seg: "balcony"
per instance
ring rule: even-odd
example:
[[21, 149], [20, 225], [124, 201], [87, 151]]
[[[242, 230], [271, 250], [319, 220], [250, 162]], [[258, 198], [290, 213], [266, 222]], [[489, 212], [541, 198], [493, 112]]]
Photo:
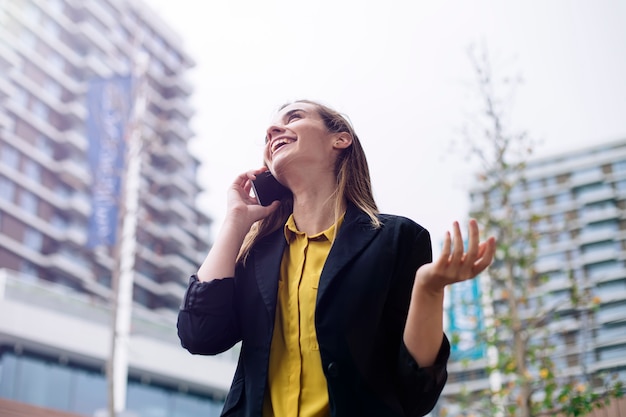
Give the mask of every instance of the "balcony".
[[616, 247], [612, 248], [600, 249], [587, 253], [583, 253], [581, 257], [581, 264], [586, 265], [605, 261], [617, 259], [619, 252]]
[[161, 78], [162, 84], [169, 89], [173, 89], [177, 94], [180, 94], [186, 97], [193, 93], [193, 85], [188, 81], [178, 74], [174, 75]]
[[45, 263], [48, 268], [60, 271], [64, 274], [72, 277], [76, 277], [85, 282], [95, 281], [95, 277], [91, 269], [77, 262], [72, 260], [67, 255], [58, 253], [47, 255]]
[[82, 96], [86, 90], [86, 85], [83, 83], [69, 76], [65, 73], [46, 62], [42, 56], [38, 54], [26, 53], [26, 51], [22, 51], [25, 59], [30, 59], [38, 68], [44, 68], [48, 75], [49, 75], [67, 90], [76, 96]]
[[[17, 4], [12, 4], [9, 2], [5, 7], [7, 12], [31, 32], [37, 35], [39, 39], [60, 54], [75, 66], [80, 68], [81, 57], [55, 37], [47, 35], [41, 26], [31, 21], [28, 17], [23, 15], [22, 11]], [[20, 44], [19, 40], [12, 36], [7, 39], [8, 44], [16, 45]]]
[[87, 152], [87, 143], [86, 139], [72, 131], [66, 132], [62, 132], [58, 130], [48, 122], [36, 116], [29, 110], [20, 106], [13, 101], [8, 100], [5, 104], [6, 108], [45, 135], [59, 144], [68, 144], [82, 152]]
[[71, 159], [64, 159], [66, 160], [56, 161], [56, 170], [60, 175], [61, 179], [68, 182], [68, 183], [73, 184], [78, 181], [80, 183], [84, 185], [90, 184], [91, 180], [91, 173], [86, 169], [84, 165], [76, 162]]
[[142, 287], [151, 293], [161, 297], [167, 297], [174, 300], [176, 302], [180, 302], [183, 298], [186, 287], [181, 284], [177, 284], [173, 282], [161, 283], [156, 282], [145, 275], [137, 272], [135, 275], [135, 284]]
[[31, 95], [42, 101], [44, 103], [51, 109], [56, 112], [72, 119], [73, 123], [82, 123], [86, 117], [87, 111], [84, 104], [75, 101], [68, 103], [61, 102], [58, 98], [50, 94], [45, 88], [35, 83], [27, 76], [20, 72], [12, 71], [11, 75], [15, 82], [31, 93]]
[[176, 254], [169, 254], [162, 257], [163, 260], [166, 264], [176, 268], [176, 270], [184, 274], [189, 275], [197, 270], [199, 265], [196, 265], [180, 255]]
[[605, 186], [592, 191], [588, 191], [583, 193], [577, 197], [577, 204], [588, 204], [608, 200], [614, 199], [615, 195], [613, 191], [610, 186]]
[[613, 230], [609, 228], [593, 230], [582, 229], [581, 233], [578, 237], [577, 242], [580, 245], [601, 241], [611, 240], [615, 238], [617, 230]]
[[115, 52], [115, 48], [107, 38], [97, 30], [92, 22], [87, 21], [83, 21], [74, 26], [78, 29], [73, 34], [79, 39], [84, 39], [84, 43], [90, 46], [94, 45], [99, 48], [104, 56], [114, 56]]
[[569, 183], [572, 188], [595, 183], [603, 181], [604, 175], [600, 169], [594, 169], [589, 171], [583, 172], [579, 172], [575, 171], [570, 177], [570, 181]]
[[578, 219], [583, 223], [589, 223], [620, 218], [621, 214], [620, 210], [616, 207], [605, 207], [605, 208], [590, 210], [583, 210]]
[[144, 260], [150, 263], [156, 267], [161, 271], [169, 271], [187, 276], [197, 270], [198, 265], [195, 265], [180, 255], [176, 254], [158, 254], [150, 248], [146, 246], [141, 246], [138, 251], [138, 255]]
[[108, 78], [114, 75], [113, 71], [104, 61], [93, 55], [88, 55], [82, 62], [79, 66], [85, 69], [88, 77], [91, 76], [95, 76], [103, 78]]

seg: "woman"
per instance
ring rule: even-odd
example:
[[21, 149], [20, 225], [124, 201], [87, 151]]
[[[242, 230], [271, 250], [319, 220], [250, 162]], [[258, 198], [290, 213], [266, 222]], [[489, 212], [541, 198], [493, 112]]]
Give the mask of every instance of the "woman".
[[[433, 408], [445, 383], [449, 344], [442, 330], [444, 286], [472, 278], [491, 264], [496, 246], [493, 237], [480, 244], [476, 222], [470, 220], [468, 248], [465, 253], [458, 222], [446, 236], [440, 259], [433, 263], [428, 231], [407, 218], [379, 214], [373, 197], [366, 158], [357, 137], [349, 123], [338, 112], [312, 101], [298, 101], [282, 107], [267, 132], [264, 154], [265, 167], [239, 175], [228, 191], [227, 213], [217, 239], [197, 274], [192, 277], [177, 322], [182, 345], [193, 354], [218, 354], [242, 340], [239, 362], [222, 416], [423, 416]], [[259, 205], [251, 195], [251, 181], [267, 169], [293, 193], [267, 206]]]

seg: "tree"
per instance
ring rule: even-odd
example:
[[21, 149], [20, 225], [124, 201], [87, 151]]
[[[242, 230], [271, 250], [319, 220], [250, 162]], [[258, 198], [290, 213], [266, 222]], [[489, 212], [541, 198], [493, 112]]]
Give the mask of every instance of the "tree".
[[[526, 132], [513, 130], [510, 118], [512, 99], [516, 89], [522, 82], [521, 77], [495, 77], [486, 50], [470, 47], [469, 55], [476, 78], [478, 95], [482, 110], [463, 131], [464, 142], [469, 148], [469, 156], [479, 163], [477, 179], [479, 185], [471, 197], [481, 202], [482, 210], [470, 213], [482, 226], [485, 234], [496, 236], [498, 244], [496, 258], [487, 275], [480, 278], [489, 313], [486, 319], [486, 326], [482, 335], [491, 353], [488, 370], [492, 386], [477, 399], [468, 393], [463, 398], [465, 415], [490, 415], [524, 417], [548, 415], [582, 416], [622, 394], [620, 381], [611, 381], [600, 375], [589, 375], [586, 366], [585, 351], [568, 355], [566, 367], [554, 355], [573, 343], [583, 344], [591, 330], [597, 301], [587, 286], [583, 273], [563, 264], [563, 276], [569, 281], [568, 292], [558, 299], [545, 286], [552, 276], [539, 273], [536, 268], [541, 239], [557, 231], [551, 228], [544, 214], [533, 211], [530, 198], [523, 198], [527, 162], [537, 143]], [[582, 328], [568, 332], [558, 328], [564, 316], [583, 322]], [[575, 365], [582, 369], [582, 373], [569, 375], [563, 370]]]

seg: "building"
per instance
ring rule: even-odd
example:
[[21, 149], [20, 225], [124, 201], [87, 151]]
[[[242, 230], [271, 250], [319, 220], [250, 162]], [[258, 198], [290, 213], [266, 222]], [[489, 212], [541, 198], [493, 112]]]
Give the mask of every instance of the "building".
[[236, 366], [230, 353], [216, 358], [195, 358], [181, 348], [175, 333], [175, 320], [189, 274], [198, 268], [208, 249], [210, 218], [197, 208], [196, 197], [201, 190], [195, 176], [200, 161], [188, 151], [187, 144], [194, 134], [188, 124], [194, 113], [188, 102], [193, 90], [185, 75], [195, 62], [184, 51], [178, 36], [142, 2], [127, 0], [0, 0], [0, 370], [0, 398], [88, 416], [106, 407], [107, 390], [104, 369], [110, 349], [112, 284], [116, 269], [116, 246], [88, 244], [94, 215], [93, 184], [100, 179], [89, 164], [90, 141], [88, 97], [92, 81], [125, 78], [136, 69], [139, 56], [147, 66], [135, 83], [148, 102], [138, 125], [142, 143], [138, 209], [137, 246], [134, 258], [133, 315], [130, 339], [127, 402], [129, 412], [139, 416], [169, 416], [216, 415]]
[[[626, 139], [531, 161], [527, 166], [522, 184], [518, 184], [511, 192], [511, 205], [521, 212], [540, 213], [537, 271], [548, 278], [537, 290], [555, 305], [563, 302], [571, 285], [570, 277], [574, 277], [582, 289], [588, 289], [598, 306], [591, 314], [577, 315], [565, 308], [549, 328], [566, 343], [558, 343], [553, 360], [558, 369], [566, 375], [583, 377], [609, 373], [626, 382]], [[450, 377], [439, 405], [455, 415], [455, 399], [462, 393], [478, 393], [489, 387], [491, 382], [486, 369], [489, 359], [485, 348], [476, 343], [469, 343], [467, 352], [457, 352], [449, 366]], [[491, 194], [478, 187], [471, 191], [471, 212], [479, 212]], [[476, 292], [465, 295], [471, 298], [470, 305], [489, 306]], [[473, 341], [471, 331], [477, 328], [461, 329], [470, 332], [468, 340]], [[482, 308], [473, 313], [482, 317]], [[447, 311], [454, 316], [454, 305]]]

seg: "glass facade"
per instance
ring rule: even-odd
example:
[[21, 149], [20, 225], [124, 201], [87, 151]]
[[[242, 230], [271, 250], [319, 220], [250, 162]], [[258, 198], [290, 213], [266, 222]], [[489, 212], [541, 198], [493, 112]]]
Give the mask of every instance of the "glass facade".
[[[18, 354], [12, 351], [5, 350], [0, 353], [0, 397], [48, 408], [80, 414], [86, 416], [93, 416], [96, 411], [107, 408], [107, 383], [105, 375], [102, 371], [79, 366], [31, 354]], [[223, 403], [210, 397], [180, 391], [174, 388], [161, 386], [130, 379], [128, 384], [127, 399], [127, 410], [140, 417], [208, 417], [219, 416]]]

